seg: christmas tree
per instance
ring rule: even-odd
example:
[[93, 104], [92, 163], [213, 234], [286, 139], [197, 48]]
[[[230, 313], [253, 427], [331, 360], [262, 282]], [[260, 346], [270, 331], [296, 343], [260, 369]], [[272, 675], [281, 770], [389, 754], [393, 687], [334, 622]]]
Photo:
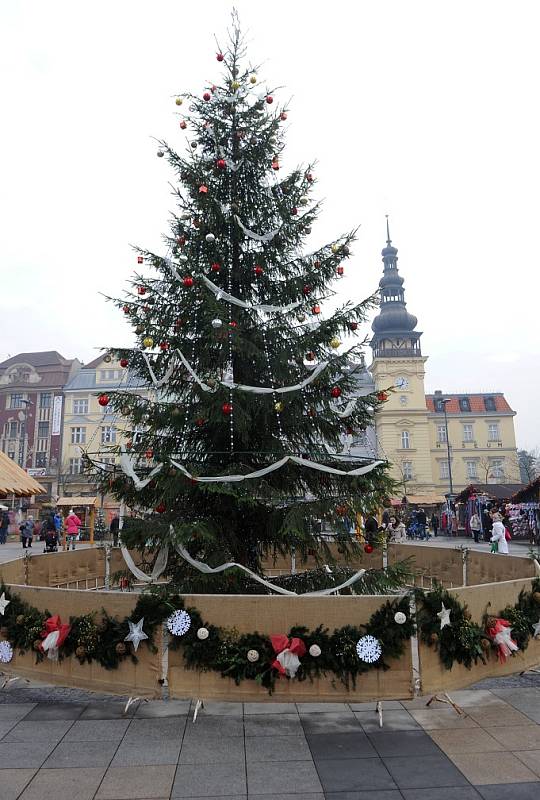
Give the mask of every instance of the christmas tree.
[[310, 196], [315, 182], [312, 165], [283, 175], [280, 166], [288, 108], [280, 107], [271, 89], [262, 89], [256, 70], [245, 65], [246, 53], [236, 20], [226, 49], [217, 53], [222, 78], [197, 95], [181, 94], [175, 97], [180, 128], [188, 136], [184, 155], [160, 141], [157, 156], [166, 158], [176, 174], [175, 195], [177, 206], [162, 254], [137, 247], [137, 260], [147, 271], [134, 277], [125, 299], [115, 300], [136, 332], [137, 346], [110, 350], [128, 373], [147, 379], [152, 390], [147, 398], [125, 386], [101, 400], [130, 421], [129, 438], [121, 444], [123, 471], [102, 472], [103, 486], [131, 507], [152, 517], [152, 525], [130, 525], [123, 537], [130, 545], [154, 544], [169, 536], [183, 543], [192, 556], [215, 565], [231, 559], [260, 572], [262, 558], [270, 552], [321, 552], [320, 521], [330, 521], [345, 553], [358, 546], [350, 528], [357, 515], [379, 505], [391, 486], [383, 463], [344, 456], [343, 437], [368, 428], [382, 396], [355, 396], [354, 365], [359, 362], [364, 341], [342, 348], [342, 337], [357, 337], [375, 298], [358, 303], [347, 302], [332, 313], [327, 310], [333, 284], [343, 273], [355, 232], [349, 232], [309, 253], [302, 249], [320, 210]]

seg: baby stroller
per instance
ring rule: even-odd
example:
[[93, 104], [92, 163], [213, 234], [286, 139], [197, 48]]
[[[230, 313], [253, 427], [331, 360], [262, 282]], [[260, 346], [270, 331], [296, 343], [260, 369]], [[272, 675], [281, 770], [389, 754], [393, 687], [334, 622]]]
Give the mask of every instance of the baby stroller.
[[58, 551], [58, 535], [56, 531], [46, 530], [44, 541], [45, 541], [45, 547], [44, 552], [50, 553]]

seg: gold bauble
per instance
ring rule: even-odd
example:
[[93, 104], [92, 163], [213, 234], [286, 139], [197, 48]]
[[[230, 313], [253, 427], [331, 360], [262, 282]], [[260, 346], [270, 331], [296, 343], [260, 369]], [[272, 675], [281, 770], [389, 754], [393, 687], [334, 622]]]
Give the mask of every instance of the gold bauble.
[[332, 253], [337, 253], [339, 249], [339, 246], [336, 244], [332, 244], [331, 249]]
[[240, 88], [240, 84], [238, 81], [234, 81], [231, 83], [231, 87], [234, 92]]
[[252, 84], [256, 84], [257, 80], [257, 79], [256, 75], [252, 75], [250, 78], [250, 83]]
[[341, 341], [336, 337], [334, 337], [330, 342], [330, 346], [334, 349], [336, 349], [341, 345]]
[[153, 346], [154, 342], [152, 337], [145, 337], [142, 342], [143, 346], [147, 348], [151, 348]]
[[83, 658], [86, 654], [86, 650], [84, 646], [78, 646], [75, 651], [75, 655], [79, 658]]
[[480, 642], [481, 650], [486, 651], [490, 650], [491, 646], [491, 641], [485, 638], [482, 638]]
[[279, 412], [283, 411], [284, 406], [283, 403], [278, 401], [278, 402], [275, 403], [274, 406], [275, 411], [279, 413]]
[[24, 623], [25, 619], [24, 615], [20, 614], [16, 617], [16, 622], [18, 625], [22, 625]]
[[306, 206], [308, 203], [309, 202], [309, 198], [306, 196], [304, 196], [299, 199], [299, 205], [302, 206]]
[[175, 102], [177, 106], [181, 106], [183, 103], [183, 99], [181, 97], [177, 97], [175, 101]]
[[124, 642], [120, 642], [116, 644], [115, 649], [116, 653], [119, 655], [124, 655], [126, 652], [126, 646]]

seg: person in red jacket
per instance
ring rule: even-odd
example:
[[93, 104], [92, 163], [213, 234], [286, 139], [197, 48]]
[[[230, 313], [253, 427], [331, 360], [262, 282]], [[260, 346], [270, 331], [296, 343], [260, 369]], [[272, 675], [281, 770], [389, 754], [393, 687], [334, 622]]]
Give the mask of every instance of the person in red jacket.
[[75, 544], [82, 522], [72, 509], [71, 509], [68, 516], [65, 521], [66, 535], [66, 547], [69, 551], [70, 542], [73, 550], [75, 549]]

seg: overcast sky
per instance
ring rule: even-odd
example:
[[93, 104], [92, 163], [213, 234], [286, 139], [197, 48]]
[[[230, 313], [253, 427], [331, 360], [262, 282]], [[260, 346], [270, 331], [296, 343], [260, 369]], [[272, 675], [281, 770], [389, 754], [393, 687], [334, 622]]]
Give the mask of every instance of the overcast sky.
[[[517, 414], [518, 446], [540, 446], [537, 408], [540, 389], [538, 318], [539, 290], [537, 236], [540, 185], [538, 103], [540, 9], [537, 0], [455, 0], [444, 3], [433, 0], [334, 0], [330, 3], [236, 0], [255, 64], [263, 61], [260, 78], [282, 87], [275, 99], [290, 102], [288, 146], [282, 168], [318, 159], [316, 195], [325, 199], [323, 214], [312, 235], [314, 247], [359, 224], [361, 229], [339, 291], [360, 298], [374, 291], [380, 277], [385, 213], [389, 213], [409, 310], [418, 316], [427, 363], [426, 391], [503, 391]], [[172, 95], [181, 91], [202, 92], [219, 74], [213, 35], [224, 41], [231, 5], [217, 0], [95, 0], [91, 3], [59, 0], [5, 0], [0, 5], [1, 124], [0, 155], [1, 359], [23, 351], [56, 349], [66, 356], [90, 361], [99, 345], [128, 343], [129, 334], [121, 314], [98, 293], [119, 294], [136, 263], [129, 243], [158, 249], [173, 203], [168, 185], [171, 174], [164, 160], [157, 160], [154, 136], [184, 147]]]

